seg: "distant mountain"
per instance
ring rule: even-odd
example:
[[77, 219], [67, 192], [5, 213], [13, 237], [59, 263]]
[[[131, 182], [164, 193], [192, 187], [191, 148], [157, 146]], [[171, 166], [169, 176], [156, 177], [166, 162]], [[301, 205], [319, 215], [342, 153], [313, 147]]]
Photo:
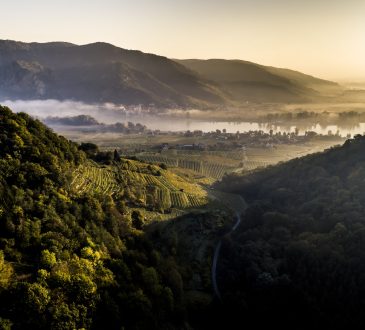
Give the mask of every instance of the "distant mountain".
[[153, 103], [158, 106], [202, 106], [210, 104], [223, 104], [227, 101], [219, 90], [182, 65], [163, 57], [150, 54], [122, 49], [106, 43], [97, 43], [80, 46], [67, 43], [24, 43], [12, 41], [0, 41], [0, 97], [14, 99], [71, 99], [88, 102], [113, 102], [127, 104], [148, 104]]
[[315, 78], [293, 71], [261, 66], [253, 63], [240, 61], [210, 60], [206, 61], [194, 60], [174, 61], [165, 57], [144, 53], [139, 51], [122, 49], [106, 43], [94, 43], [81, 46], [63, 42], [41, 43], [25, 43], [7, 40], [0, 40], [0, 99], [54, 99], [63, 100], [68, 99], [87, 102], [110, 102], [126, 104], [153, 104], [159, 107], [190, 107], [205, 108], [215, 106], [238, 105], [245, 101], [266, 102], [305, 102], [317, 99], [323, 95], [323, 91], [339, 89], [337, 84]]
[[320, 98], [337, 95], [343, 90], [337, 83], [320, 79], [292, 70], [265, 66], [246, 61], [236, 60], [226, 60], [218, 59], [202, 60], [193, 59], [189, 60], [177, 60], [177, 62], [196, 72], [203, 77], [218, 84], [223, 91], [229, 94], [232, 99], [239, 102], [245, 101], [268, 102], [290, 102], [318, 100]]

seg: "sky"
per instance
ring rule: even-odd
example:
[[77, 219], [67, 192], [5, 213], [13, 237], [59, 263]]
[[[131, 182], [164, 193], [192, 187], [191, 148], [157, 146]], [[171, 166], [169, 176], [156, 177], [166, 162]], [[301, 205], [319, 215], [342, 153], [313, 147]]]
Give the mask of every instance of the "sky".
[[320, 77], [340, 81], [365, 81], [365, 0], [51, 0], [0, 0], [2, 16], [1, 21], [0, 39], [8, 39], [28, 42], [65, 41], [81, 44], [99, 41], [108, 42], [127, 49], [136, 49], [173, 58], [218, 58], [247, 60], [266, 65], [289, 68]]

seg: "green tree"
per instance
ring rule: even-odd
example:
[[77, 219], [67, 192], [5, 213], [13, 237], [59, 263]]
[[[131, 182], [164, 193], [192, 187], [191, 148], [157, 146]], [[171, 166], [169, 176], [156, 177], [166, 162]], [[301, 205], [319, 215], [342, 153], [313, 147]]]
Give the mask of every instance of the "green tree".
[[144, 224], [144, 218], [142, 213], [138, 210], [134, 210], [132, 213], [132, 223], [135, 228], [141, 230]]

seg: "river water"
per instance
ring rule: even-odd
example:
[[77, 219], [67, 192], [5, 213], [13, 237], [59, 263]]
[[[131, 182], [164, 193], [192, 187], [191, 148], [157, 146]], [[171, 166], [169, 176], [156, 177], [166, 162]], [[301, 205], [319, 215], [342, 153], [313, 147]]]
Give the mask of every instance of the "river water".
[[92, 116], [100, 122], [108, 124], [130, 121], [134, 123], [138, 122], [145, 125], [150, 129], [165, 131], [189, 131], [199, 130], [206, 132], [216, 131], [217, 129], [223, 131], [224, 129], [229, 133], [253, 131], [261, 130], [269, 134], [272, 129], [274, 133], [279, 132], [295, 132], [297, 127], [301, 136], [307, 131], [313, 131], [319, 134], [326, 135], [329, 133], [334, 134], [338, 133], [345, 138], [349, 134], [353, 135], [365, 133], [365, 123], [354, 122], [350, 124], [343, 125], [334, 124], [330, 123], [322, 124], [314, 122], [302, 122], [286, 124], [279, 124], [252, 122], [237, 122], [200, 120], [196, 120], [184, 117], [174, 118], [170, 117], [164, 118], [145, 115], [133, 116], [129, 116], [115, 110], [115, 106], [102, 105], [104, 106], [85, 104], [80, 102], [48, 100], [38, 100], [36, 101], [5, 101], [1, 103], [10, 107], [16, 112], [22, 111], [36, 117], [43, 118], [49, 116], [56, 116], [60, 117], [69, 116], [75, 116], [85, 114]]
[[225, 129], [227, 133], [243, 132], [260, 130], [269, 133], [272, 129], [274, 133], [279, 132], [295, 132], [297, 128], [301, 136], [307, 131], [313, 131], [319, 134], [325, 135], [338, 133], [342, 136], [352, 135], [365, 133], [365, 123], [358, 123], [344, 126], [313, 123], [306, 123], [292, 124], [288, 125], [284, 124], [260, 123], [256, 122], [224, 122], [202, 121], [187, 119], [159, 119], [143, 117], [141, 118], [129, 118], [130, 121], [137, 121], [151, 129], [158, 129], [162, 131], [189, 131], [200, 130], [204, 132], [209, 132], [217, 130], [217, 129], [222, 131]]

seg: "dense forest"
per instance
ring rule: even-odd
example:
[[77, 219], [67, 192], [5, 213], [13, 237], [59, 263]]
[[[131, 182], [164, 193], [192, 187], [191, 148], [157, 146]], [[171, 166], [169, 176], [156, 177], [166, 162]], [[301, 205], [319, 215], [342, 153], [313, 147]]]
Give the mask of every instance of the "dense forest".
[[287, 328], [363, 328], [365, 321], [364, 311], [365, 278], [365, 137], [358, 135], [353, 139], [347, 140], [343, 146], [334, 147], [320, 154], [315, 154], [241, 176], [233, 175], [226, 177], [218, 186], [223, 189], [241, 194], [249, 203], [249, 207], [238, 230], [224, 240], [222, 251], [222, 259], [219, 265], [219, 280], [221, 284], [222, 299], [227, 315], [226, 320], [238, 321], [244, 319], [257, 325], [276, 325]]
[[[152, 176], [166, 180], [173, 177], [165, 167], [139, 163], [134, 160], [123, 159], [117, 152], [100, 152], [94, 144], [76, 144], [55, 133], [40, 122], [23, 113], [16, 114], [6, 107], [0, 107], [0, 329], [149, 329], [236, 328], [244, 325], [277, 326], [284, 328], [360, 328], [365, 324], [364, 309], [365, 279], [365, 137], [359, 135], [344, 144], [326, 151], [241, 175], [233, 174], [226, 176], [215, 188], [242, 195], [249, 205], [237, 230], [225, 235], [219, 259], [217, 278], [222, 300], [213, 297], [210, 271], [215, 244], [232, 226], [232, 214], [222, 206], [216, 209], [202, 208], [185, 212], [167, 221], [146, 224], [142, 209], [163, 213], [168, 211], [140, 199], [138, 193], [142, 188], [141, 180], [135, 188], [137, 176]], [[91, 168], [96, 169], [114, 180], [109, 169], [116, 168], [116, 181], [108, 194], [89, 188], [81, 192], [75, 188], [75, 173], [80, 177]], [[117, 184], [120, 190], [112, 190]]]
[[[187, 263], [178, 266], [181, 242], [177, 236], [171, 238], [168, 233], [173, 230], [173, 220], [166, 230], [159, 228], [148, 233], [144, 230], [143, 217], [139, 211], [128, 212], [128, 196], [105, 195], [89, 192], [77, 195], [69, 188], [72, 174], [77, 166], [86, 162], [90, 155], [96, 158], [92, 145], [77, 145], [54, 133], [40, 122], [23, 113], [15, 114], [5, 107], [0, 107], [0, 329], [145, 329], [190, 328], [189, 321], [194, 322], [195, 306], [209, 306], [212, 297], [208, 295], [206, 300], [185, 295], [184, 283], [190, 283], [194, 269]], [[185, 221], [202, 229], [205, 223], [223, 224], [225, 218], [221, 214], [211, 215], [201, 212], [194, 215], [182, 215], [176, 221], [177, 225]], [[206, 291], [211, 291], [209, 279], [204, 283]], [[193, 307], [189, 308], [189, 298]], [[106, 161], [101, 153], [101, 160]]]

